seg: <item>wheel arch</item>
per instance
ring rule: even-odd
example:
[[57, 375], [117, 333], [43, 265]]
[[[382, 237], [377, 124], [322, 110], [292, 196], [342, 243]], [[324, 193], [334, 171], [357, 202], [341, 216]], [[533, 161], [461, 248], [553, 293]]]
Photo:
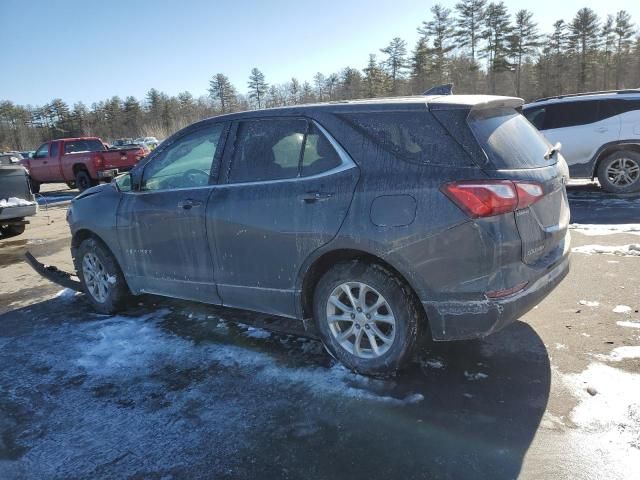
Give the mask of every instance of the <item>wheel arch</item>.
[[74, 177], [79, 171], [83, 171], [83, 170], [88, 172], [88, 169], [86, 165], [82, 163], [76, 163], [72, 165], [72, 170], [74, 174]]
[[360, 249], [352, 248], [340, 248], [324, 252], [312, 261], [306, 269], [300, 283], [300, 292], [298, 306], [301, 318], [306, 319], [312, 317], [313, 307], [313, 297], [315, 288], [322, 276], [338, 263], [354, 260], [359, 260], [378, 265], [396, 276], [407, 288], [410, 292], [424, 320], [428, 323], [428, 319], [423, 305], [420, 300], [416, 289], [408, 279], [408, 276], [403, 273], [387, 261], [372, 253]]
[[591, 178], [592, 180], [596, 178], [601, 164], [609, 155], [618, 151], [626, 150], [630, 150], [640, 154], [640, 143], [636, 140], [624, 140], [613, 142], [603, 145], [595, 155], [593, 163], [593, 168], [591, 174]]

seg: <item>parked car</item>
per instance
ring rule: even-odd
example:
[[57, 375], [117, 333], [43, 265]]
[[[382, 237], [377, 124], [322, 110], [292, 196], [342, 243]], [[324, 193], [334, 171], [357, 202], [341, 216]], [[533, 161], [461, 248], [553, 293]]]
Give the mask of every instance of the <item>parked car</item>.
[[561, 142], [562, 153], [568, 164], [572, 178], [598, 178], [601, 186], [607, 191], [615, 193], [626, 193], [640, 191], [640, 90], [620, 90], [620, 91], [588, 93], [547, 98], [536, 101], [523, 107], [523, 113], [529, 121], [539, 129], [551, 143]]
[[82, 191], [103, 181], [109, 181], [121, 172], [128, 171], [142, 158], [146, 155], [145, 150], [138, 146], [110, 151], [98, 137], [85, 137], [83, 138], [66, 138], [47, 142], [41, 145], [31, 159], [27, 159], [22, 162], [28, 169], [33, 191], [37, 193], [42, 183], [63, 182]]
[[121, 309], [130, 295], [149, 293], [257, 311], [300, 319], [309, 330], [317, 333], [332, 354], [354, 370], [368, 374], [389, 374], [407, 363], [421, 332], [439, 341], [484, 337], [512, 323], [544, 298], [566, 276], [569, 266], [568, 205], [565, 187], [568, 173], [564, 160], [517, 110], [523, 101], [508, 97], [451, 95], [360, 101], [273, 109], [220, 116], [196, 123], [173, 135], [131, 171], [110, 184], [92, 188], [74, 199], [68, 213], [75, 266], [88, 298], [98, 312], [113, 313]]
[[118, 148], [134, 144], [134, 142], [132, 138], [120, 138], [122, 139], [117, 139], [110, 145], [114, 148]]
[[19, 152], [23, 158], [31, 158], [35, 152], [36, 151], [22, 151], [24, 152]]
[[147, 146], [151, 150], [155, 149], [159, 144], [160, 142], [155, 138], [157, 137], [141, 137], [134, 140], [134, 143]]
[[21, 158], [13, 154], [0, 154], [0, 234], [4, 237], [19, 235], [23, 233], [28, 222], [25, 218], [37, 214], [37, 204], [29, 187], [28, 176], [26, 170], [20, 163]]

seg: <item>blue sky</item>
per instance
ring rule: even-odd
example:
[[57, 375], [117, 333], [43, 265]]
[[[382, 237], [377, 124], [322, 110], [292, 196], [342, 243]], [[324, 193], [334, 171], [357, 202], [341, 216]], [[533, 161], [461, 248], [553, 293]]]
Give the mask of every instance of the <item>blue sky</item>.
[[[270, 83], [283, 83], [295, 75], [301, 80], [310, 80], [316, 72], [331, 73], [348, 65], [362, 69], [371, 53], [378, 53], [395, 35], [404, 38], [411, 48], [417, 39], [416, 27], [429, 16], [429, 9], [436, 2], [409, 0], [324, 0], [320, 1], [250, 0], [217, 1], [197, 0], [168, 1], [118, 0], [106, 1], [84, 0], [0, 0], [0, 57], [3, 73], [0, 77], [0, 98], [23, 104], [42, 104], [59, 97], [71, 104], [80, 100], [88, 104], [114, 95], [143, 97], [152, 86], [173, 95], [186, 90], [197, 96], [205, 94], [211, 75], [220, 72], [227, 74], [240, 92], [245, 92], [249, 70], [255, 66], [261, 69]], [[548, 32], [552, 23], [559, 18], [569, 20], [581, 6], [590, 5], [601, 17], [625, 8], [640, 24], [640, 0], [610, 0], [603, 2], [564, 0], [505, 0], [510, 12], [523, 8], [531, 9], [543, 32]], [[440, 1], [451, 9], [456, 1]]]

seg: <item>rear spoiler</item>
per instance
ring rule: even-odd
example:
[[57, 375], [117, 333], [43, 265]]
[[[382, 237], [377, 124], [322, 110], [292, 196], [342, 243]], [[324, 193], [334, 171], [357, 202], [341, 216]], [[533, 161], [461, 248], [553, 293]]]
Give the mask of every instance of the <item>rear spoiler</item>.
[[452, 95], [450, 96], [439, 96], [434, 98], [428, 99], [427, 103], [430, 110], [443, 110], [462, 109], [474, 111], [492, 108], [512, 108], [516, 109], [522, 106], [525, 101], [521, 98], [515, 97], [484, 95]]

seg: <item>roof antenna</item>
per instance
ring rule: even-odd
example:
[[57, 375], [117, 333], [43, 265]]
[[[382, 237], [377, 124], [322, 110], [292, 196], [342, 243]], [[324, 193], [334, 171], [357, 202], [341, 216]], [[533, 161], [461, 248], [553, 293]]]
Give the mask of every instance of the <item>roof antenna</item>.
[[421, 94], [425, 96], [434, 95], [452, 95], [453, 91], [454, 83], [447, 83], [449, 84], [444, 84], [433, 87]]

